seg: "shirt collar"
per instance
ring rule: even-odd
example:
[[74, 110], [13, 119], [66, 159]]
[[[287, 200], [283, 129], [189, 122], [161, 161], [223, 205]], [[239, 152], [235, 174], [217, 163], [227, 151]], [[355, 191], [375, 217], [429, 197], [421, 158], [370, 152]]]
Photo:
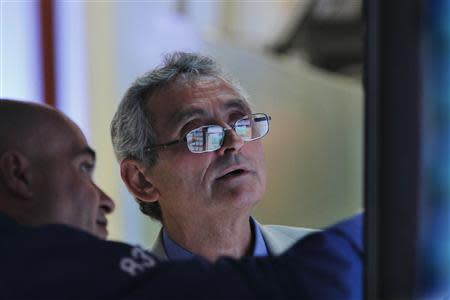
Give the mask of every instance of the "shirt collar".
[[268, 256], [269, 252], [265, 241], [262, 234], [260, 227], [252, 217], [250, 217], [250, 221], [251, 229], [253, 237], [253, 245], [252, 256]]
[[177, 243], [171, 239], [164, 227], [163, 228], [163, 244], [167, 255], [170, 260], [178, 260], [194, 258], [195, 256], [194, 254]]
[[[195, 254], [186, 249], [170, 238], [170, 237], [165, 228], [163, 228], [162, 237], [164, 247], [166, 251], [167, 255], [170, 260], [180, 260], [189, 259], [195, 257]], [[253, 243], [252, 248], [252, 256], [268, 256], [269, 254], [267, 247], [265, 242], [259, 225], [255, 221], [251, 216], [250, 218], [250, 223]]]

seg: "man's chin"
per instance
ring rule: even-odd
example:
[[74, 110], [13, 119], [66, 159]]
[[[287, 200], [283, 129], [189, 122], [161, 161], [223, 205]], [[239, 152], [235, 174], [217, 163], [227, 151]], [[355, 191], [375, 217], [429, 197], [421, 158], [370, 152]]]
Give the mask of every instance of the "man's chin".
[[233, 208], [240, 207], [253, 207], [262, 197], [262, 193], [257, 192], [254, 187], [246, 186], [236, 186], [227, 189], [221, 190], [218, 197], [214, 197], [217, 199], [221, 199], [221, 202], [230, 207], [235, 207]]

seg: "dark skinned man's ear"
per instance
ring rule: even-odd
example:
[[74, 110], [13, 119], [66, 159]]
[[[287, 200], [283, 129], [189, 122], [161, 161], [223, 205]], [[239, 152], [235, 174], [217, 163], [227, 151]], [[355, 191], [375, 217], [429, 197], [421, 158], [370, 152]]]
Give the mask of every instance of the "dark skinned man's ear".
[[154, 202], [159, 200], [160, 194], [158, 190], [149, 180], [144, 173], [145, 169], [139, 162], [129, 159], [124, 159], [120, 164], [120, 171], [122, 179], [126, 185], [128, 189], [134, 196], [142, 201], [147, 202]]
[[33, 192], [31, 188], [31, 165], [29, 159], [25, 156], [19, 152], [15, 151], [8, 151], [0, 155], [0, 179], [8, 190], [12, 193], [22, 198], [27, 199], [33, 196]]

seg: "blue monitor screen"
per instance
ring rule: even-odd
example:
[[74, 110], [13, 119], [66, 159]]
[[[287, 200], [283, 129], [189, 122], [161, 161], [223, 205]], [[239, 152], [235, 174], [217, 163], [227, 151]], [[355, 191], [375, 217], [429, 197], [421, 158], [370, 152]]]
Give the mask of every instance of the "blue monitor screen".
[[420, 298], [427, 299], [450, 299], [450, 0], [428, 0], [423, 2], [424, 8], [422, 52], [423, 99], [422, 116], [422, 154], [421, 199], [419, 215], [419, 248], [418, 263], [420, 270], [418, 274], [418, 283]]

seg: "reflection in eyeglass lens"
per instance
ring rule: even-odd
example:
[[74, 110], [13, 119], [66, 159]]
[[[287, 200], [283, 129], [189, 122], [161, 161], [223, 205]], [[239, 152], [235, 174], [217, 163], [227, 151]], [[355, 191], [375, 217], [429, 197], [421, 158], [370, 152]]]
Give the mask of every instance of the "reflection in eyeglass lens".
[[[221, 147], [225, 134], [225, 130], [223, 127], [216, 125], [210, 125], [206, 126], [203, 126], [193, 130], [186, 135], [186, 140], [188, 148], [191, 152], [196, 153], [215, 151]], [[239, 120], [234, 124], [233, 128], [237, 135], [241, 137], [245, 141], [251, 141], [262, 137], [267, 134], [269, 126], [268, 121], [269, 117], [264, 114], [257, 113], [247, 116]]]

